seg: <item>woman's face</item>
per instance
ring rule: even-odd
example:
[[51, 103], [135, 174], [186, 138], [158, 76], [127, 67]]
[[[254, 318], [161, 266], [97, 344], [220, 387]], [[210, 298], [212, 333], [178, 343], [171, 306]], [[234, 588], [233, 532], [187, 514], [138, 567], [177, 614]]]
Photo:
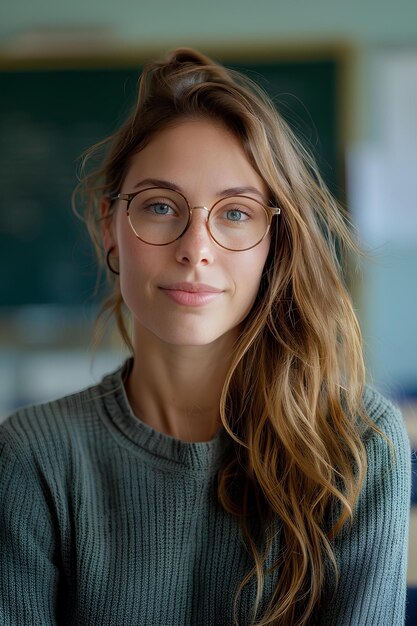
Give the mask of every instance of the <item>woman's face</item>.
[[[234, 341], [239, 331], [239, 326], [248, 314], [256, 297], [270, 244], [269, 235], [258, 245], [250, 250], [235, 252], [222, 248], [211, 239], [206, 224], [207, 210], [194, 210], [189, 228], [181, 238], [165, 246], [154, 246], [143, 242], [136, 237], [126, 216], [126, 201], [119, 201], [114, 216], [112, 227], [105, 235], [105, 247], [115, 246], [114, 254], [119, 256], [120, 282], [122, 296], [133, 317], [135, 334], [145, 329], [161, 340], [170, 344], [188, 346], [207, 345], [222, 339]], [[239, 188], [238, 193], [247, 195], [267, 203], [267, 190], [262, 180], [250, 164], [239, 141], [224, 127], [209, 120], [186, 120], [156, 134], [147, 146], [133, 157], [120, 193], [130, 193], [148, 186], [169, 187], [173, 184], [185, 196], [192, 207], [210, 207], [232, 188]], [[150, 184], [149, 180], [163, 181]]]

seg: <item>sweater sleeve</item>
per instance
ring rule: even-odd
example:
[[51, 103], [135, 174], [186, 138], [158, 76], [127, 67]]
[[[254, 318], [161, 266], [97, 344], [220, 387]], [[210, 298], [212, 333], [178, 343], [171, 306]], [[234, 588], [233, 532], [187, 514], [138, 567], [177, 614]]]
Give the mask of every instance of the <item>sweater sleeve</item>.
[[10, 445], [6, 438], [0, 436], [0, 623], [4, 626], [52, 626], [57, 624], [56, 612], [57, 604], [58, 570], [54, 563], [55, 545], [52, 520], [40, 482], [31, 464]]
[[368, 457], [368, 472], [354, 514], [353, 526], [347, 526], [337, 538], [335, 544], [336, 557], [338, 562], [340, 579], [335, 595], [326, 601], [318, 623], [322, 626], [404, 626], [405, 612], [411, 470], [411, 457], [409, 441], [400, 412], [384, 399], [377, 401], [374, 395], [374, 402], [383, 402], [383, 410], [376, 422], [377, 426], [386, 434], [392, 445], [374, 431], [366, 437], [365, 443]]

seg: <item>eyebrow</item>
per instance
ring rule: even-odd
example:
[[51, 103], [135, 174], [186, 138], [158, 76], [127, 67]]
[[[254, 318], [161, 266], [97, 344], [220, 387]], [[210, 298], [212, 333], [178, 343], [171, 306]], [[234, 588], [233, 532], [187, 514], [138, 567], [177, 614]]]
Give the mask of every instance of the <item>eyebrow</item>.
[[[149, 185], [152, 186], [165, 188], [169, 188], [182, 194], [185, 195], [182, 189], [177, 185], [171, 181], [155, 178], [147, 178], [140, 181], [134, 185], [134, 189], [145, 187]], [[225, 189], [217, 193], [218, 197], [250, 194], [257, 195], [264, 203], [265, 201], [264, 195], [256, 188], [252, 186], [239, 186]]]

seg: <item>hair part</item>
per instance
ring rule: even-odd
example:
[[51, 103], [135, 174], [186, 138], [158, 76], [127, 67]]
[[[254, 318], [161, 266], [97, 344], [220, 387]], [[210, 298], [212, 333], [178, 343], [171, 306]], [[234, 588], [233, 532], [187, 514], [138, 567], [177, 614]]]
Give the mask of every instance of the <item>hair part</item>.
[[[282, 209], [279, 220], [273, 222], [270, 250], [256, 301], [246, 321], [221, 396], [221, 421], [234, 442], [218, 474], [218, 500], [225, 510], [239, 520], [247, 548], [253, 559], [253, 567], [243, 579], [236, 594], [234, 620], [238, 625], [237, 602], [243, 587], [256, 577], [256, 598], [251, 619], [255, 625], [306, 626], [319, 606], [329, 571], [337, 582], [337, 568], [332, 541], [351, 518], [368, 465], [361, 435], [372, 424], [363, 407], [364, 369], [360, 332], [349, 294], [344, 285], [340, 255], [344, 251], [358, 253], [346, 215], [327, 189], [310, 154], [292, 132], [263, 91], [250, 80], [189, 48], [172, 51], [164, 60], [147, 65], [140, 78], [137, 102], [131, 115], [118, 131], [92, 148], [84, 155], [83, 170], [98, 156], [104, 163], [85, 175], [77, 191], [84, 194], [85, 219], [97, 251], [99, 267], [104, 267], [99, 219], [112, 219], [113, 204], [104, 218], [99, 217], [100, 199], [119, 193], [132, 156], [144, 148], [155, 134], [183, 119], [206, 118], [224, 125], [238, 137], [251, 163], [267, 185], [271, 201]], [[111, 292], [101, 311], [110, 317], [114, 315], [123, 340], [133, 352], [118, 278], [111, 275]], [[265, 611], [259, 616], [266, 576], [278, 573], [278, 581]], [[282, 548], [269, 572], [265, 570], [268, 557], [274, 553], [275, 521], [280, 519]]]

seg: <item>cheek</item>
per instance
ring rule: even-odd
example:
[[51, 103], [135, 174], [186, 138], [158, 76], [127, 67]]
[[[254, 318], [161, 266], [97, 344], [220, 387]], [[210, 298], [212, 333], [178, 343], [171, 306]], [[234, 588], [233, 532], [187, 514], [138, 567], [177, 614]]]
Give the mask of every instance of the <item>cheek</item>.
[[251, 257], [247, 259], [246, 263], [249, 276], [253, 285], [256, 285], [256, 290], [258, 289], [268, 256], [269, 251], [270, 247], [270, 237], [267, 237], [261, 244], [248, 252], [252, 252]]
[[128, 308], [132, 310], [146, 287], [152, 268], [156, 264], [149, 261], [149, 251], [143, 248], [146, 246], [135, 237], [130, 236], [130, 234], [122, 231], [119, 235], [119, 248], [120, 286], [122, 297]]
[[259, 247], [259, 249], [255, 248], [246, 258], [239, 263], [236, 263], [236, 284], [241, 283], [242, 289], [241, 296], [247, 299], [252, 305], [255, 300], [258, 293], [261, 280], [268, 254], [269, 248], [269, 242], [263, 242]]

